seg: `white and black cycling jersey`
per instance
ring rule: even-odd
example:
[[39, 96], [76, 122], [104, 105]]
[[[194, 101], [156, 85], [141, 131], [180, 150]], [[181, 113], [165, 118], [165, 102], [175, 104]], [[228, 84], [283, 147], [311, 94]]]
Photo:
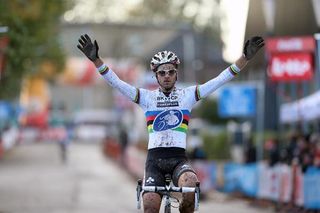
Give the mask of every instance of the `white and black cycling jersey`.
[[176, 147], [186, 149], [186, 135], [188, 127], [192, 108], [199, 100], [209, 95], [222, 85], [230, 80], [234, 77], [234, 69], [239, 69], [233, 64], [222, 72], [216, 77], [203, 84], [192, 86], [185, 88], [174, 88], [170, 94], [164, 94], [160, 88], [155, 90], [150, 90], [134, 87], [118, 78], [118, 76], [111, 70], [103, 75], [104, 79], [114, 88], [118, 89], [121, 93], [140, 106], [144, 111], [146, 119], [147, 128], [149, 135], [148, 149], [163, 147]]

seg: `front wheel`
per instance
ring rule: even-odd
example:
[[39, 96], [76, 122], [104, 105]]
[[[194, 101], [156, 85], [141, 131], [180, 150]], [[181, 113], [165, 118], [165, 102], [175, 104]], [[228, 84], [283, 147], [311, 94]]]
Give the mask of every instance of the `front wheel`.
[[171, 204], [166, 204], [165, 206], [164, 213], [171, 213]]
[[165, 199], [165, 203], [164, 212], [167, 213], [171, 213], [171, 204], [170, 197], [167, 195]]

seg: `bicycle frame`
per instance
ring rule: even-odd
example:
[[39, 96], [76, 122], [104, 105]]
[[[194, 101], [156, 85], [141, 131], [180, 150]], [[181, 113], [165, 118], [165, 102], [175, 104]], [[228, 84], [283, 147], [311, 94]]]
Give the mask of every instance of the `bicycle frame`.
[[171, 178], [166, 178], [166, 185], [164, 186], [144, 186], [142, 185], [142, 181], [140, 178], [137, 182], [136, 193], [137, 191], [137, 209], [141, 209], [141, 193], [144, 192], [158, 192], [163, 193], [163, 198], [165, 201], [165, 212], [171, 212], [171, 207], [170, 192], [174, 192], [185, 193], [194, 192], [195, 194], [195, 205], [194, 210], [197, 211], [199, 207], [200, 186], [200, 182], [196, 182], [196, 187], [177, 187], [172, 185], [171, 182]]

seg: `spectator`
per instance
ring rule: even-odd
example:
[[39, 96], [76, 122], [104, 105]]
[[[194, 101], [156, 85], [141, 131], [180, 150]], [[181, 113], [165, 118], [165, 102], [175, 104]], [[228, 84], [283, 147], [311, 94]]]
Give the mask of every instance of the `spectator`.
[[314, 166], [320, 169], [320, 140], [318, 140], [315, 145], [315, 149], [314, 162]]
[[271, 139], [266, 142], [266, 147], [268, 155], [268, 160], [269, 166], [273, 167], [273, 166], [279, 162], [280, 158], [279, 143], [278, 139]]
[[248, 144], [245, 150], [245, 163], [252, 163], [256, 162], [256, 147], [253, 143], [253, 141], [251, 137], [248, 141]]
[[125, 165], [125, 153], [128, 143], [128, 134], [126, 129], [122, 124], [120, 127], [119, 134], [119, 138], [121, 153], [121, 163], [124, 167]]
[[299, 137], [298, 143], [299, 151], [299, 162], [301, 166], [303, 174], [304, 173], [305, 173], [310, 165], [311, 167], [313, 162], [313, 157], [312, 153], [310, 139], [309, 141], [310, 135], [305, 135], [307, 136], [303, 136]]
[[313, 161], [313, 166], [318, 167], [316, 168], [320, 168], [320, 134], [317, 132], [313, 133], [310, 137], [310, 141], [312, 149]]
[[294, 159], [295, 157], [296, 159], [299, 153], [298, 148], [297, 141], [299, 136], [297, 132], [296, 132], [292, 134], [289, 139], [289, 143], [287, 147], [286, 148], [286, 159], [288, 164], [291, 165]]
[[63, 128], [65, 133], [64, 133], [63, 137], [59, 140], [60, 153], [62, 162], [65, 163], [67, 163], [68, 158], [68, 154], [69, 146], [71, 142], [73, 135], [73, 124], [69, 122], [67, 122]]

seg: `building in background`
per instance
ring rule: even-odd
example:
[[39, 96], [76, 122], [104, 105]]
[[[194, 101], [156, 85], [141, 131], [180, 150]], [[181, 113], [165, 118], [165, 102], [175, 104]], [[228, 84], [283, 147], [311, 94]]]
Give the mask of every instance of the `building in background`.
[[[256, 34], [263, 35], [268, 40], [269, 38], [307, 36], [314, 37], [314, 34], [319, 31], [317, 16], [320, 11], [315, 9], [319, 3], [319, 1], [306, 0], [307, 1], [291, 0], [259, 0], [257, 1], [250, 1], [247, 22], [245, 37], [246, 38]], [[293, 101], [314, 92], [316, 87], [317, 82], [316, 77], [308, 81], [296, 82], [294, 81], [283, 83], [273, 81], [267, 76], [268, 54], [259, 54], [257, 58], [251, 63], [249, 65], [247, 69], [259, 74], [255, 76], [264, 81], [265, 89], [265, 100], [264, 125], [266, 129], [273, 130], [281, 130], [282, 127], [279, 121], [279, 108], [282, 103]], [[313, 74], [316, 76], [319, 71], [314, 64]], [[249, 73], [247, 78], [250, 78]]]

